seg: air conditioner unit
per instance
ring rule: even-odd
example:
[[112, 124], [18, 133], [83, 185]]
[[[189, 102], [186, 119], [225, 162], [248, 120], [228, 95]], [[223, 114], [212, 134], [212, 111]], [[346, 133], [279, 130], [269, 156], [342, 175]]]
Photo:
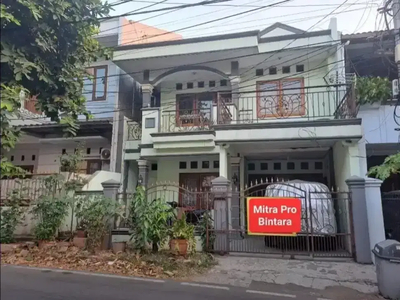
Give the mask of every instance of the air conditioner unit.
[[101, 152], [100, 156], [102, 160], [110, 160], [111, 154], [111, 153], [110, 149], [105, 148], [101, 150]]

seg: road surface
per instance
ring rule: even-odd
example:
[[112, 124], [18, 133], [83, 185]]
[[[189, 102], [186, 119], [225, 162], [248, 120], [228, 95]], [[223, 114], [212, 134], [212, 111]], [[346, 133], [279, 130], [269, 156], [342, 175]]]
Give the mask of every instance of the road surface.
[[189, 282], [183, 282], [145, 279], [108, 275], [96, 275], [85, 273], [27, 268], [6, 265], [1, 267], [1, 300], [120, 300], [229, 300], [233, 299], [254, 300], [282, 300], [286, 299], [307, 300], [315, 300], [319, 299], [290, 294], [281, 294], [276, 291], [259, 291], [230, 286], [221, 286]]

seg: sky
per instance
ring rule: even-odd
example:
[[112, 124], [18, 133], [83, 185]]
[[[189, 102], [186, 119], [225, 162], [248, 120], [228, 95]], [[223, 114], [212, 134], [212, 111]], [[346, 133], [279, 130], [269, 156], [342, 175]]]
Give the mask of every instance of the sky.
[[[284, 0], [233, 0], [228, 2], [212, 5], [195, 7], [148, 14], [143, 14], [127, 17], [128, 19], [166, 30], [177, 32], [185, 38], [223, 34], [253, 30], [261, 30], [275, 23], [279, 22], [308, 31], [322, 30], [327, 29], [331, 17], [336, 17], [339, 31], [344, 34], [387, 29], [382, 15], [376, 10], [383, 5], [384, 0], [291, 0], [273, 7], [262, 7]], [[129, 1], [123, 4], [113, 6], [114, 10], [110, 15], [119, 15], [133, 11], [142, 12], [161, 8], [178, 6], [182, 4], [199, 2], [202, 0], [165, 0], [160, 4], [161, 0], [140, 0], [136, 1], [122, 0], [109, 0], [110, 5], [124, 1]], [[222, 18], [224, 19], [184, 30], [185, 27], [194, 26], [198, 24], [215, 20]], [[227, 17], [254, 9], [258, 10], [227, 18]], [[145, 8], [150, 5], [155, 6]], [[389, 19], [390, 27], [392, 23]]]

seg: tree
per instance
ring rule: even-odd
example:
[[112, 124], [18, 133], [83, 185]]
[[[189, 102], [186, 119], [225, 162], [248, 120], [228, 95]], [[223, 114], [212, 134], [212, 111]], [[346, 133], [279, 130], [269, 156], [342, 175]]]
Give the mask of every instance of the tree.
[[395, 154], [387, 157], [381, 165], [372, 167], [367, 174], [373, 176], [382, 180], [384, 180], [388, 178], [393, 174], [399, 174], [400, 172], [400, 152], [399, 152]]
[[99, 0], [1, 0], [1, 7], [1, 156], [1, 172], [2, 176], [12, 171], [12, 166], [4, 157], [5, 152], [14, 147], [19, 137], [19, 131], [14, 127], [10, 126], [10, 119], [19, 117], [18, 110], [21, 104], [20, 97], [32, 95], [38, 100], [35, 107], [53, 120], [67, 125], [66, 134], [75, 134], [78, 127], [76, 121], [79, 115], [90, 116], [85, 107], [85, 98], [82, 94], [84, 79], [87, 75], [85, 69], [100, 56], [104, 56], [106, 52], [94, 37], [98, 31], [100, 24], [99, 18], [108, 15], [110, 8], [109, 3], [104, 4]]

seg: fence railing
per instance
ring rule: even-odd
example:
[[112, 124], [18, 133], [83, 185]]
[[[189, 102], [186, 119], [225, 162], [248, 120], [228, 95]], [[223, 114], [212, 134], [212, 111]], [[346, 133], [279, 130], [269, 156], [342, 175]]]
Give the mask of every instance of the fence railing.
[[47, 189], [45, 181], [46, 177], [50, 176], [55, 174], [32, 174], [31, 178], [27, 178], [3, 179], [0, 180], [1, 190], [1, 205], [5, 205], [8, 201], [12, 199], [13, 195], [17, 196], [19, 200], [21, 205], [29, 205], [30, 202], [36, 201], [39, 197], [47, 195], [52, 192]]
[[394, 192], [382, 193], [382, 206], [384, 221], [385, 230], [386, 238], [395, 240], [400, 241], [400, 191], [392, 191]]
[[139, 122], [131, 121], [129, 122], [128, 123], [128, 140], [138, 140], [140, 141], [142, 137], [142, 126]]
[[293, 119], [312, 120], [326, 118], [355, 118], [355, 105], [354, 96], [352, 92], [347, 91], [344, 86], [339, 88], [326, 91], [306, 91], [296, 92], [290, 90], [282, 94], [272, 93], [270, 95], [266, 93], [255, 96], [249, 97], [242, 95], [233, 104], [233, 108], [230, 108], [231, 104], [219, 101], [217, 106], [218, 124], [234, 124], [261, 123], [279, 119]]
[[209, 130], [214, 123], [213, 116], [213, 107], [211, 103], [207, 107], [192, 109], [163, 110], [161, 113], [161, 132], [169, 132], [192, 131], [196, 131]]

